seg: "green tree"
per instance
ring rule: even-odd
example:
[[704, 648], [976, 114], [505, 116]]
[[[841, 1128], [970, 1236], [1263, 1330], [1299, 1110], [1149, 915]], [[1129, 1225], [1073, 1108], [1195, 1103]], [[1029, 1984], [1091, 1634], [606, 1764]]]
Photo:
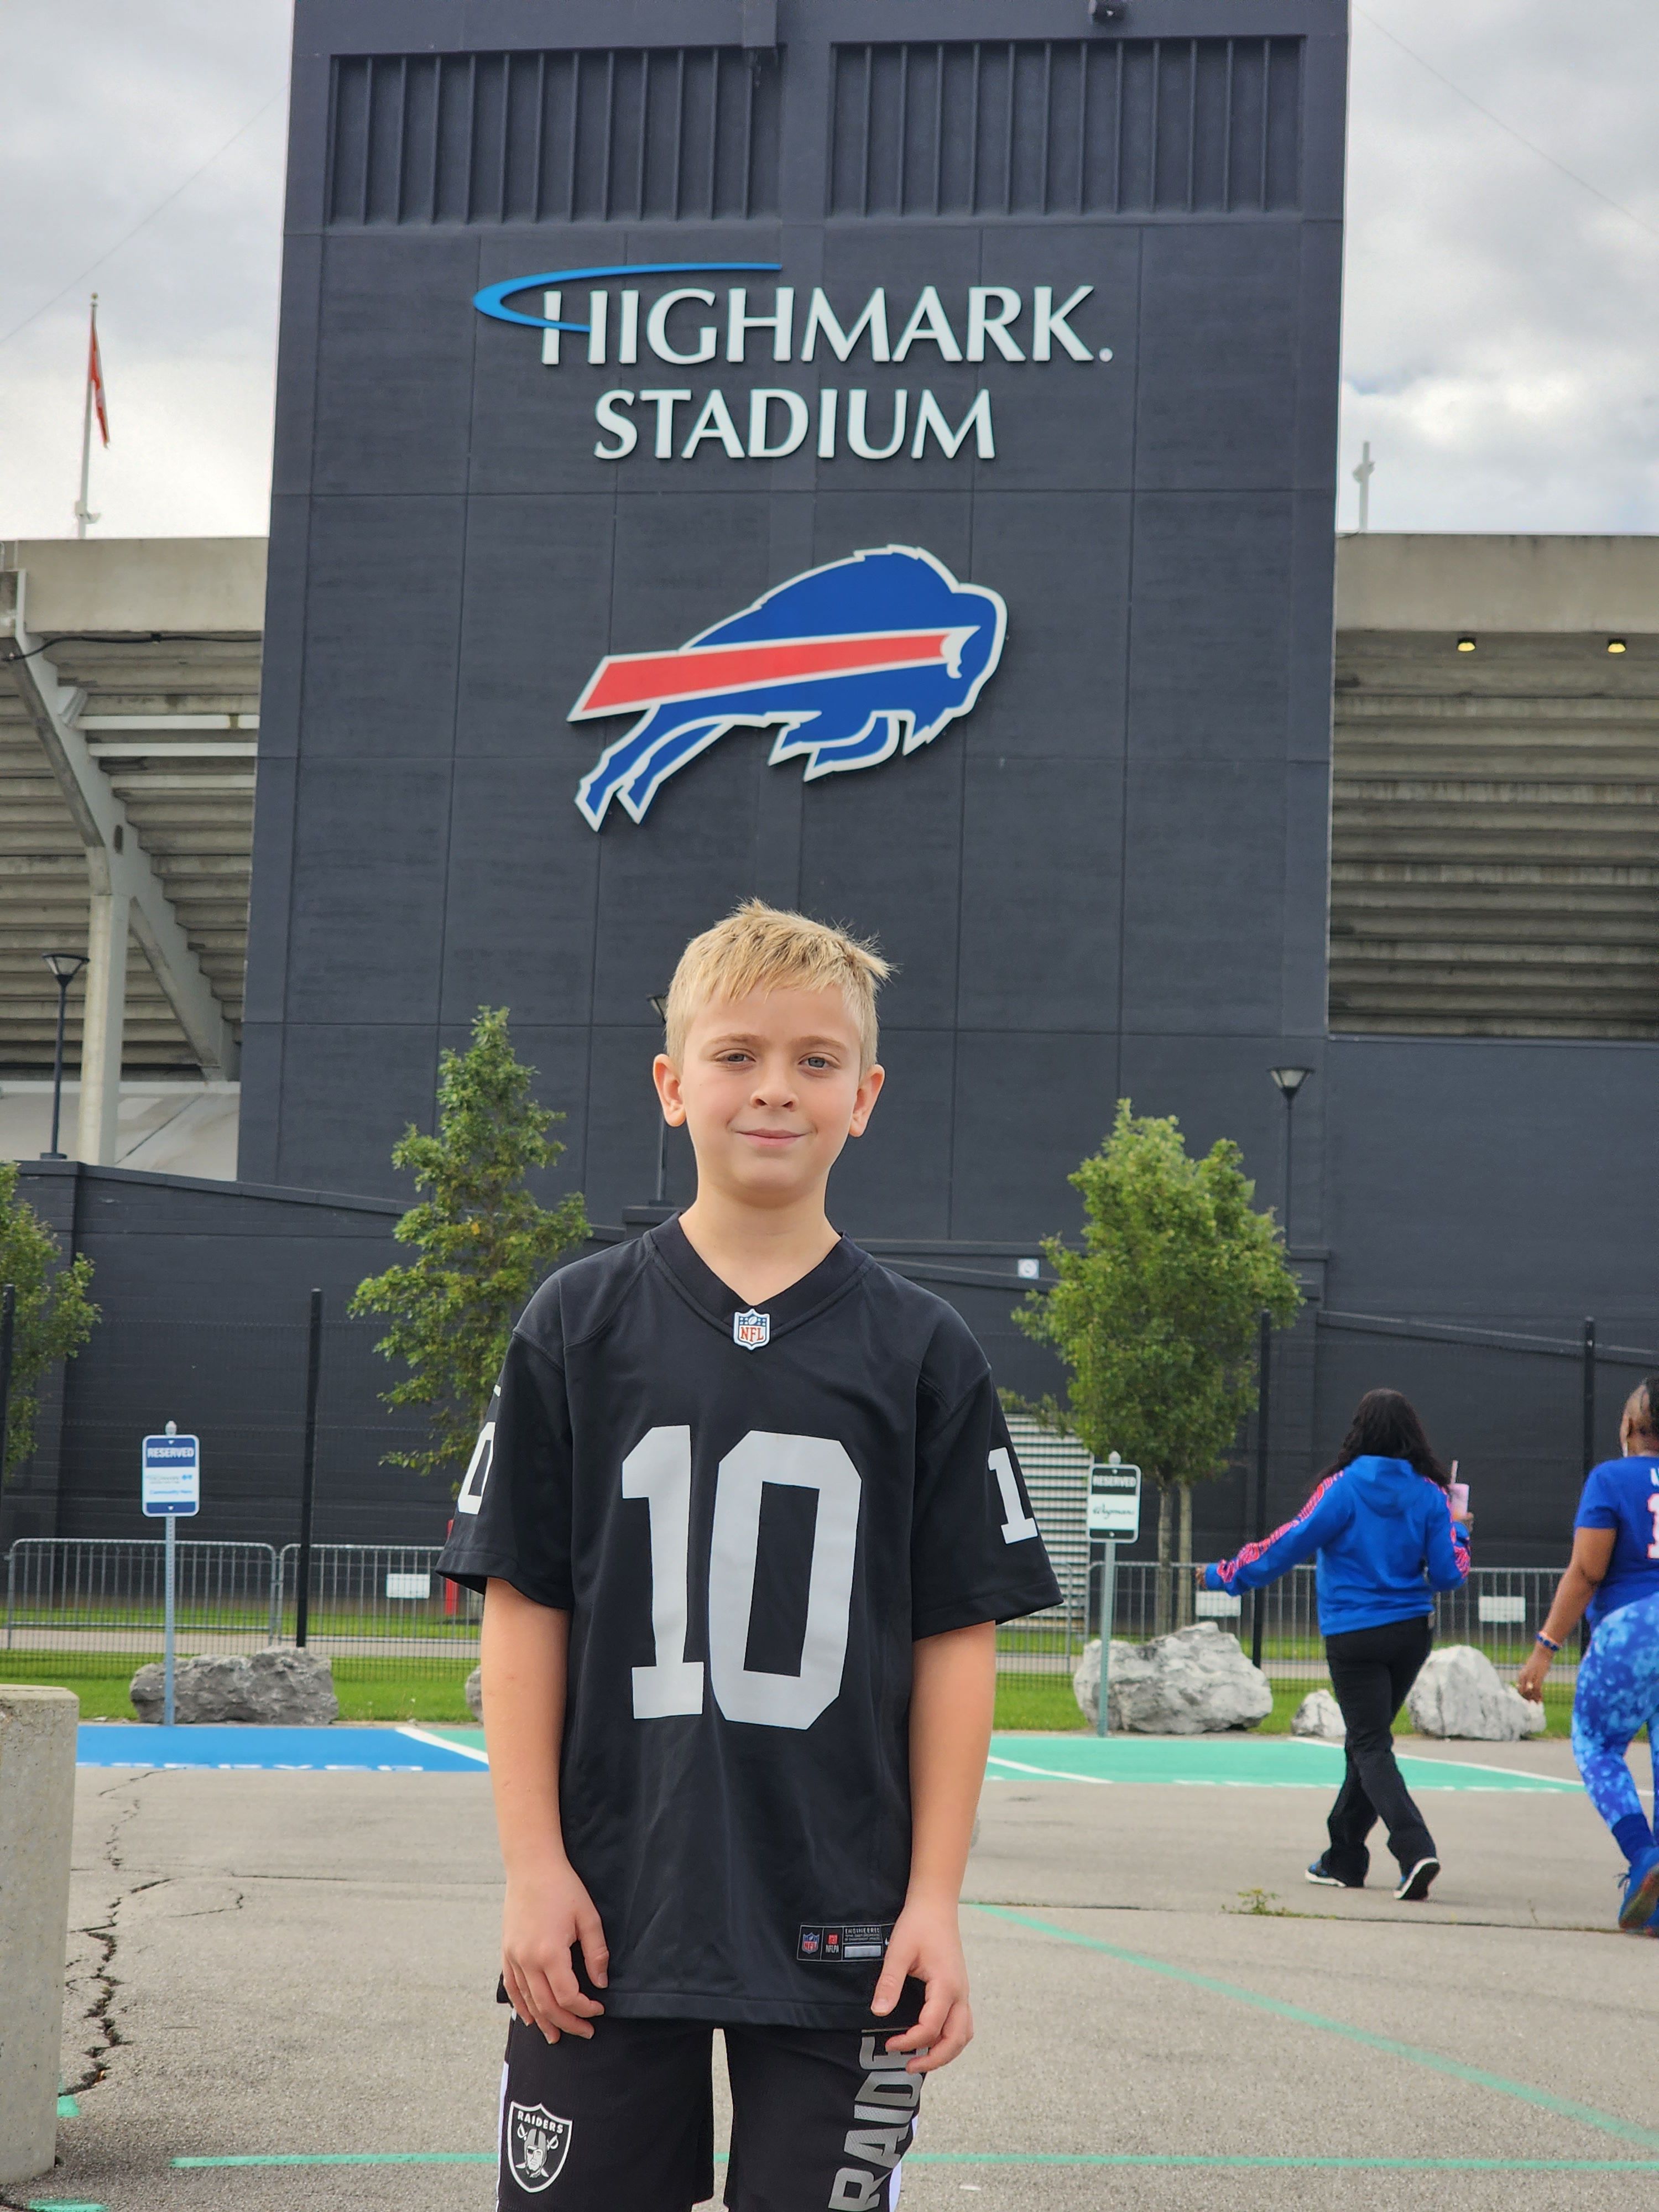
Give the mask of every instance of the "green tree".
[[[1083, 1197], [1085, 1219], [1081, 1251], [1049, 1238], [1043, 1248], [1059, 1280], [1050, 1291], [1031, 1293], [1013, 1317], [1028, 1336], [1054, 1349], [1070, 1373], [1066, 1405], [1049, 1400], [1032, 1409], [1045, 1424], [1079, 1437], [1098, 1459], [1115, 1449], [1141, 1468], [1158, 1494], [1158, 1632], [1170, 1626], [1172, 1504], [1179, 1501], [1181, 1557], [1191, 1556], [1191, 1484], [1223, 1474], [1241, 1424], [1257, 1404], [1255, 1357], [1259, 1316], [1265, 1310], [1281, 1328], [1293, 1318], [1302, 1300], [1271, 1211], [1256, 1212], [1237, 1145], [1222, 1139], [1200, 1159], [1191, 1158], [1175, 1117], [1135, 1117], [1128, 1100], [1120, 1100], [1110, 1138], [1068, 1178]], [[1184, 1590], [1179, 1616], [1189, 1617]]]
[[15, 1310], [7, 1442], [0, 1480], [9, 1479], [28, 1458], [33, 1449], [40, 1376], [55, 1363], [73, 1357], [89, 1337], [100, 1314], [87, 1295], [93, 1271], [91, 1260], [82, 1255], [64, 1267], [58, 1240], [19, 1192], [19, 1170], [15, 1163], [0, 1160], [0, 1283], [15, 1286]]
[[417, 1258], [360, 1283], [350, 1304], [354, 1315], [389, 1315], [392, 1324], [376, 1350], [407, 1364], [408, 1373], [382, 1396], [389, 1405], [428, 1409], [428, 1436], [423, 1448], [386, 1454], [387, 1462], [428, 1474], [449, 1468], [457, 1482], [474, 1445], [516, 1319], [532, 1291], [555, 1262], [589, 1235], [584, 1202], [578, 1193], [550, 1210], [539, 1204], [525, 1183], [527, 1172], [552, 1165], [565, 1148], [547, 1133], [562, 1116], [541, 1106], [531, 1094], [535, 1071], [517, 1060], [510, 1042], [507, 1009], [479, 1009], [468, 1051], [442, 1053], [437, 1091], [437, 1134], [427, 1135], [410, 1127], [392, 1157], [429, 1196], [403, 1216], [393, 1232], [399, 1242], [417, 1248]]

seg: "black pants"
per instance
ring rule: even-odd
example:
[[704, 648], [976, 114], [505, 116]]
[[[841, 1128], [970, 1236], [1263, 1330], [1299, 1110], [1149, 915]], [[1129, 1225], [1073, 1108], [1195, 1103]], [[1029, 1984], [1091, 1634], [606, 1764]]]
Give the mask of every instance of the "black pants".
[[1328, 1819], [1329, 1845], [1324, 1856], [1328, 1869], [1346, 1881], [1363, 1882], [1370, 1866], [1366, 1838], [1379, 1817], [1387, 1829], [1389, 1848], [1403, 1873], [1436, 1851], [1431, 1834], [1400, 1773], [1392, 1747], [1392, 1723], [1432, 1647], [1432, 1627], [1428, 1615], [1326, 1638], [1326, 1650], [1333, 1690], [1346, 1727], [1346, 1765], [1343, 1785]]

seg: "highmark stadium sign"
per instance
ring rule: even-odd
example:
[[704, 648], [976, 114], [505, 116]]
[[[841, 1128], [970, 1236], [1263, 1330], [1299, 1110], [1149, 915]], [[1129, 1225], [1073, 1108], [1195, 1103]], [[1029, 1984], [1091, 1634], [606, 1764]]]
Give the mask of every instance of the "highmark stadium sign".
[[[845, 365], [854, 378], [864, 363], [914, 367], [920, 376], [935, 363], [1110, 363], [1113, 349], [1096, 343], [1085, 329], [1094, 287], [970, 285], [947, 299], [931, 283], [912, 300], [878, 286], [860, 301], [835, 301], [822, 286], [800, 297], [795, 287], [661, 280], [781, 276], [782, 265], [756, 261], [621, 265], [562, 270], [511, 278], [479, 290], [472, 303], [483, 316], [541, 332], [543, 362], [553, 369], [574, 358], [606, 369], [693, 368], [720, 362], [741, 367], [754, 358], [780, 363]], [[997, 454], [991, 392], [981, 387], [966, 408], [944, 405], [924, 384], [872, 392], [862, 384], [817, 386], [809, 395], [781, 383], [749, 391], [731, 402], [717, 384], [688, 386], [632, 378], [597, 395], [595, 457], [619, 463], [639, 451], [659, 461], [691, 460], [708, 445], [735, 460], [785, 459], [813, 439], [818, 459], [920, 459], [932, 449], [989, 460]], [[541, 314], [510, 303], [540, 291]]]

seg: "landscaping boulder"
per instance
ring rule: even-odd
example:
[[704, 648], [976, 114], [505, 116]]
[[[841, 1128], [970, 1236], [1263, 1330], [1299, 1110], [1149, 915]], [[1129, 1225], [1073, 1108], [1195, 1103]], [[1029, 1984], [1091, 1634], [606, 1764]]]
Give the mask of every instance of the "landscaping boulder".
[[[1255, 1726], [1271, 1711], [1273, 1700], [1267, 1678], [1245, 1656], [1237, 1638], [1208, 1620], [1143, 1644], [1112, 1642], [1108, 1687], [1108, 1720], [1110, 1731], [1179, 1735], [1218, 1733]], [[1078, 1703], [1092, 1724], [1098, 1725], [1100, 1647], [1097, 1638], [1087, 1645], [1073, 1679]]]
[[1546, 1722], [1541, 1706], [1528, 1702], [1502, 1679], [1485, 1655], [1471, 1645], [1452, 1645], [1432, 1652], [1408, 1695], [1406, 1707], [1414, 1728], [1426, 1736], [1491, 1741], [1515, 1741], [1542, 1732]]
[[[247, 1655], [204, 1655], [179, 1661], [175, 1668], [175, 1718], [179, 1724], [240, 1723], [277, 1726], [325, 1725], [339, 1719], [330, 1659], [294, 1649], [269, 1648]], [[164, 1689], [162, 1664], [151, 1662], [137, 1670], [131, 1682], [131, 1699], [141, 1722], [160, 1723], [163, 1717]]]
[[1292, 1735], [1342, 1743], [1346, 1743], [1346, 1724], [1337, 1701], [1329, 1691], [1317, 1688], [1304, 1698], [1291, 1721], [1290, 1729]]
[[483, 1715], [481, 1682], [481, 1668], [475, 1668], [466, 1679], [464, 1693], [468, 1708], [475, 1722], [482, 1725]]

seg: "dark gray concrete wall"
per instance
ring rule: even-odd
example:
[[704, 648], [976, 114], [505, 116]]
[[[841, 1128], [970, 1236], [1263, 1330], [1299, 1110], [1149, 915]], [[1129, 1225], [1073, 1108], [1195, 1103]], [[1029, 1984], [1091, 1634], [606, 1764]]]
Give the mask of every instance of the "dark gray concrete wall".
[[[883, 9], [781, 0], [779, 56], [738, 64], [723, 113], [755, 98], [747, 213], [726, 212], [663, 220], [665, 109], [642, 170], [544, 172], [542, 220], [489, 86], [531, 82], [489, 58], [435, 155], [408, 88], [439, 65], [335, 57], [512, 53], [548, 75], [638, 47], [737, 46], [738, 5], [426, 7], [415, 40], [404, 11], [307, 0], [300, 7], [244, 1095], [242, 1172], [258, 1180], [387, 1193], [396, 1135], [429, 1115], [436, 1057], [483, 1002], [504, 1003], [570, 1144], [562, 1175], [602, 1219], [650, 1194], [655, 1150], [649, 1008], [687, 937], [751, 891], [875, 932], [902, 969], [885, 1006], [889, 1086], [876, 1127], [839, 1173], [841, 1219], [870, 1237], [1029, 1239], [1073, 1218], [1065, 1174], [1108, 1125], [1117, 1095], [1239, 1137], [1266, 1178], [1277, 1174], [1279, 1107], [1264, 1071], [1284, 1055], [1316, 1060], [1323, 1024], [1332, 528], [1344, 48], [1335, 0], [1171, 0], [1121, 33], [1091, 30], [1081, 0]], [[673, 647], [800, 570], [889, 542], [919, 545], [1008, 602], [1007, 650], [975, 710], [914, 756], [805, 786], [757, 732], [736, 731], [665, 786], [641, 825], [613, 810], [597, 835], [572, 804], [577, 780], [624, 723], [568, 726], [566, 713], [604, 653]], [[474, 313], [477, 286], [539, 270], [702, 258], [779, 261], [801, 318], [817, 284], [848, 325], [874, 286], [885, 287], [896, 338], [924, 284], [934, 283], [960, 338], [969, 284], [1014, 286], [1028, 351], [1036, 285], [1094, 287], [1072, 322], [1099, 360], [896, 363], [720, 359], [702, 368], [589, 367], [579, 337], [548, 368], [537, 336]], [[708, 442], [689, 460], [594, 459], [596, 396], [622, 384], [722, 388], [740, 422], [753, 386], [866, 388], [880, 425], [897, 390], [933, 389], [952, 424], [987, 391], [997, 455], [856, 459], [734, 460]], [[1000, 99], [1009, 36], [1018, 39], [1014, 173], [987, 138], [978, 181], [946, 162], [933, 214], [927, 100], [962, 99], [975, 40], [984, 113]], [[1215, 44], [1188, 81], [1192, 39], [1235, 42], [1231, 119]], [[1100, 139], [1111, 94], [1128, 119], [1121, 145]], [[1243, 88], [1267, 67], [1267, 122]], [[637, 125], [616, 111], [617, 146], [636, 149]], [[950, 41], [946, 86], [925, 76]]]

